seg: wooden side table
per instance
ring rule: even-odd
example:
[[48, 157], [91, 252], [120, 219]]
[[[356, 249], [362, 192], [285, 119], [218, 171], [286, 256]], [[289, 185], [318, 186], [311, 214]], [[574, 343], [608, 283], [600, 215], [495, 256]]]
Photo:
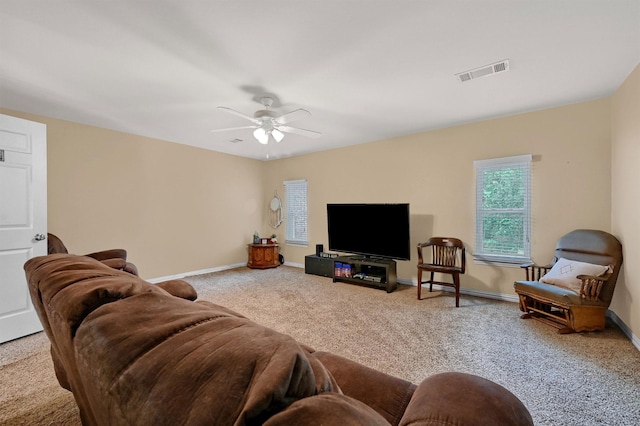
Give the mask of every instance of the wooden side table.
[[247, 267], [254, 269], [259, 269], [274, 268], [280, 266], [279, 253], [279, 244], [248, 244], [248, 260]]

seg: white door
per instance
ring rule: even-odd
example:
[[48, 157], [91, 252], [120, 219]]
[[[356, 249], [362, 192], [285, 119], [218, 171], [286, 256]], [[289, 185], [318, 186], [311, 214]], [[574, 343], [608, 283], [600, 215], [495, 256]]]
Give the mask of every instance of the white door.
[[46, 125], [0, 114], [0, 343], [15, 339], [42, 330], [42, 326], [32, 305], [24, 272], [23, 265], [29, 258], [47, 254], [47, 241], [46, 138]]

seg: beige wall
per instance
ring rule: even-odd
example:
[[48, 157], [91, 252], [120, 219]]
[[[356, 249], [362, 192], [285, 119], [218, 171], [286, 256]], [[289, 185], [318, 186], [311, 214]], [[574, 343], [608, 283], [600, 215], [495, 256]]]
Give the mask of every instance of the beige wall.
[[304, 256], [314, 252], [316, 243], [327, 245], [326, 204], [336, 202], [409, 202], [411, 206], [412, 261], [398, 261], [398, 278], [406, 282], [416, 280], [416, 256], [414, 246], [432, 236], [455, 236], [461, 238], [469, 249], [467, 274], [462, 278], [462, 286], [467, 290], [496, 293], [515, 297], [512, 281], [524, 277], [521, 269], [476, 265], [470, 260], [475, 242], [475, 213], [474, 160], [531, 153], [534, 157], [532, 189], [532, 254], [535, 261], [546, 264], [550, 259], [557, 239], [565, 233], [577, 228], [610, 229], [611, 158], [610, 153], [610, 99], [605, 99], [550, 109], [345, 148], [274, 161], [267, 163], [264, 193], [271, 194], [275, 189], [284, 194], [283, 180], [307, 178], [309, 182], [309, 248], [284, 246], [283, 253], [287, 261], [304, 264]]
[[640, 66], [638, 66], [614, 94], [612, 105], [612, 231], [623, 243], [623, 268], [617, 284], [611, 309], [631, 330], [635, 336], [640, 336], [640, 262], [640, 204]]
[[[49, 231], [58, 234], [73, 252], [82, 253], [112, 247], [125, 247], [145, 279], [246, 262], [246, 245], [255, 229], [263, 235], [273, 232], [266, 223], [266, 204], [276, 190], [284, 198], [283, 180], [304, 179], [309, 180], [309, 248], [283, 246], [282, 251], [288, 262], [304, 264], [304, 256], [314, 252], [316, 243], [327, 245], [326, 204], [330, 202], [410, 202], [412, 217], [412, 260], [397, 262], [400, 281], [415, 282], [415, 245], [433, 235], [459, 236], [469, 248], [468, 271], [461, 283], [466, 290], [492, 293], [514, 297], [512, 282], [522, 277], [521, 269], [476, 265], [470, 260], [474, 245], [474, 160], [533, 153], [532, 254], [535, 262], [548, 262], [558, 237], [575, 228], [612, 229], [612, 216], [615, 226], [614, 232], [627, 244], [625, 256], [640, 239], [634, 236], [638, 206], [635, 185], [638, 179], [635, 163], [638, 132], [633, 116], [637, 116], [638, 70], [614, 97], [615, 158], [611, 158], [611, 99], [592, 101], [350, 147], [268, 162], [249, 160], [201, 149], [3, 109], [4, 113], [48, 124]], [[632, 317], [633, 296], [639, 295], [628, 283], [616, 294], [615, 312], [638, 334], [638, 317]], [[611, 199], [612, 160], [614, 165], [614, 186], [620, 187], [613, 211]], [[632, 269], [622, 272], [626, 284], [637, 272]], [[274, 232], [284, 241], [284, 225]]]
[[48, 150], [48, 230], [62, 238], [70, 252], [80, 254], [109, 248], [124, 247], [144, 278], [152, 278], [246, 262], [246, 244], [261, 224], [264, 204], [261, 174], [265, 163], [201, 149], [49, 118], [3, 110], [3, 113], [47, 124]]

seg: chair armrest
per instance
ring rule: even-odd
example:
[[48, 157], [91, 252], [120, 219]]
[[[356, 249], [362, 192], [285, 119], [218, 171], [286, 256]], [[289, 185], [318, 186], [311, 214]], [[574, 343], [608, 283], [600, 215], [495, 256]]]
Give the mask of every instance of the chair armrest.
[[600, 294], [603, 286], [613, 274], [613, 265], [609, 264], [607, 273], [603, 275], [597, 276], [582, 274], [575, 277], [581, 280], [581, 285], [580, 296], [585, 299], [591, 301], [600, 301]]
[[528, 263], [522, 264], [519, 267], [525, 269], [526, 277], [526, 281], [539, 281], [541, 277], [545, 275], [552, 267], [550, 264], [546, 265], [537, 265], [534, 263]]
[[425, 248], [426, 244], [427, 243], [420, 243], [417, 245], [418, 259], [418, 264], [422, 264], [424, 263], [423, 258], [423, 253], [422, 251], [424, 246]]
[[607, 280], [611, 277], [612, 273], [608, 273], [602, 276], [584, 275], [578, 275], [577, 277], [581, 282], [580, 296], [584, 299], [591, 301], [599, 301], [602, 288]]

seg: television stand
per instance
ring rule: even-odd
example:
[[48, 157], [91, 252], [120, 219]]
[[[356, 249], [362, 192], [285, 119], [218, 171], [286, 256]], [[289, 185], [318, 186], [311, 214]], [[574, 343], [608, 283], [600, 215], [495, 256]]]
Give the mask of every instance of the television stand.
[[[383, 289], [390, 293], [397, 289], [397, 284], [396, 261], [389, 259], [368, 257], [364, 256], [341, 256], [333, 259], [334, 270], [333, 277], [333, 282], [342, 282]], [[337, 274], [337, 263], [350, 265], [350, 273], [348, 277], [343, 273]]]

